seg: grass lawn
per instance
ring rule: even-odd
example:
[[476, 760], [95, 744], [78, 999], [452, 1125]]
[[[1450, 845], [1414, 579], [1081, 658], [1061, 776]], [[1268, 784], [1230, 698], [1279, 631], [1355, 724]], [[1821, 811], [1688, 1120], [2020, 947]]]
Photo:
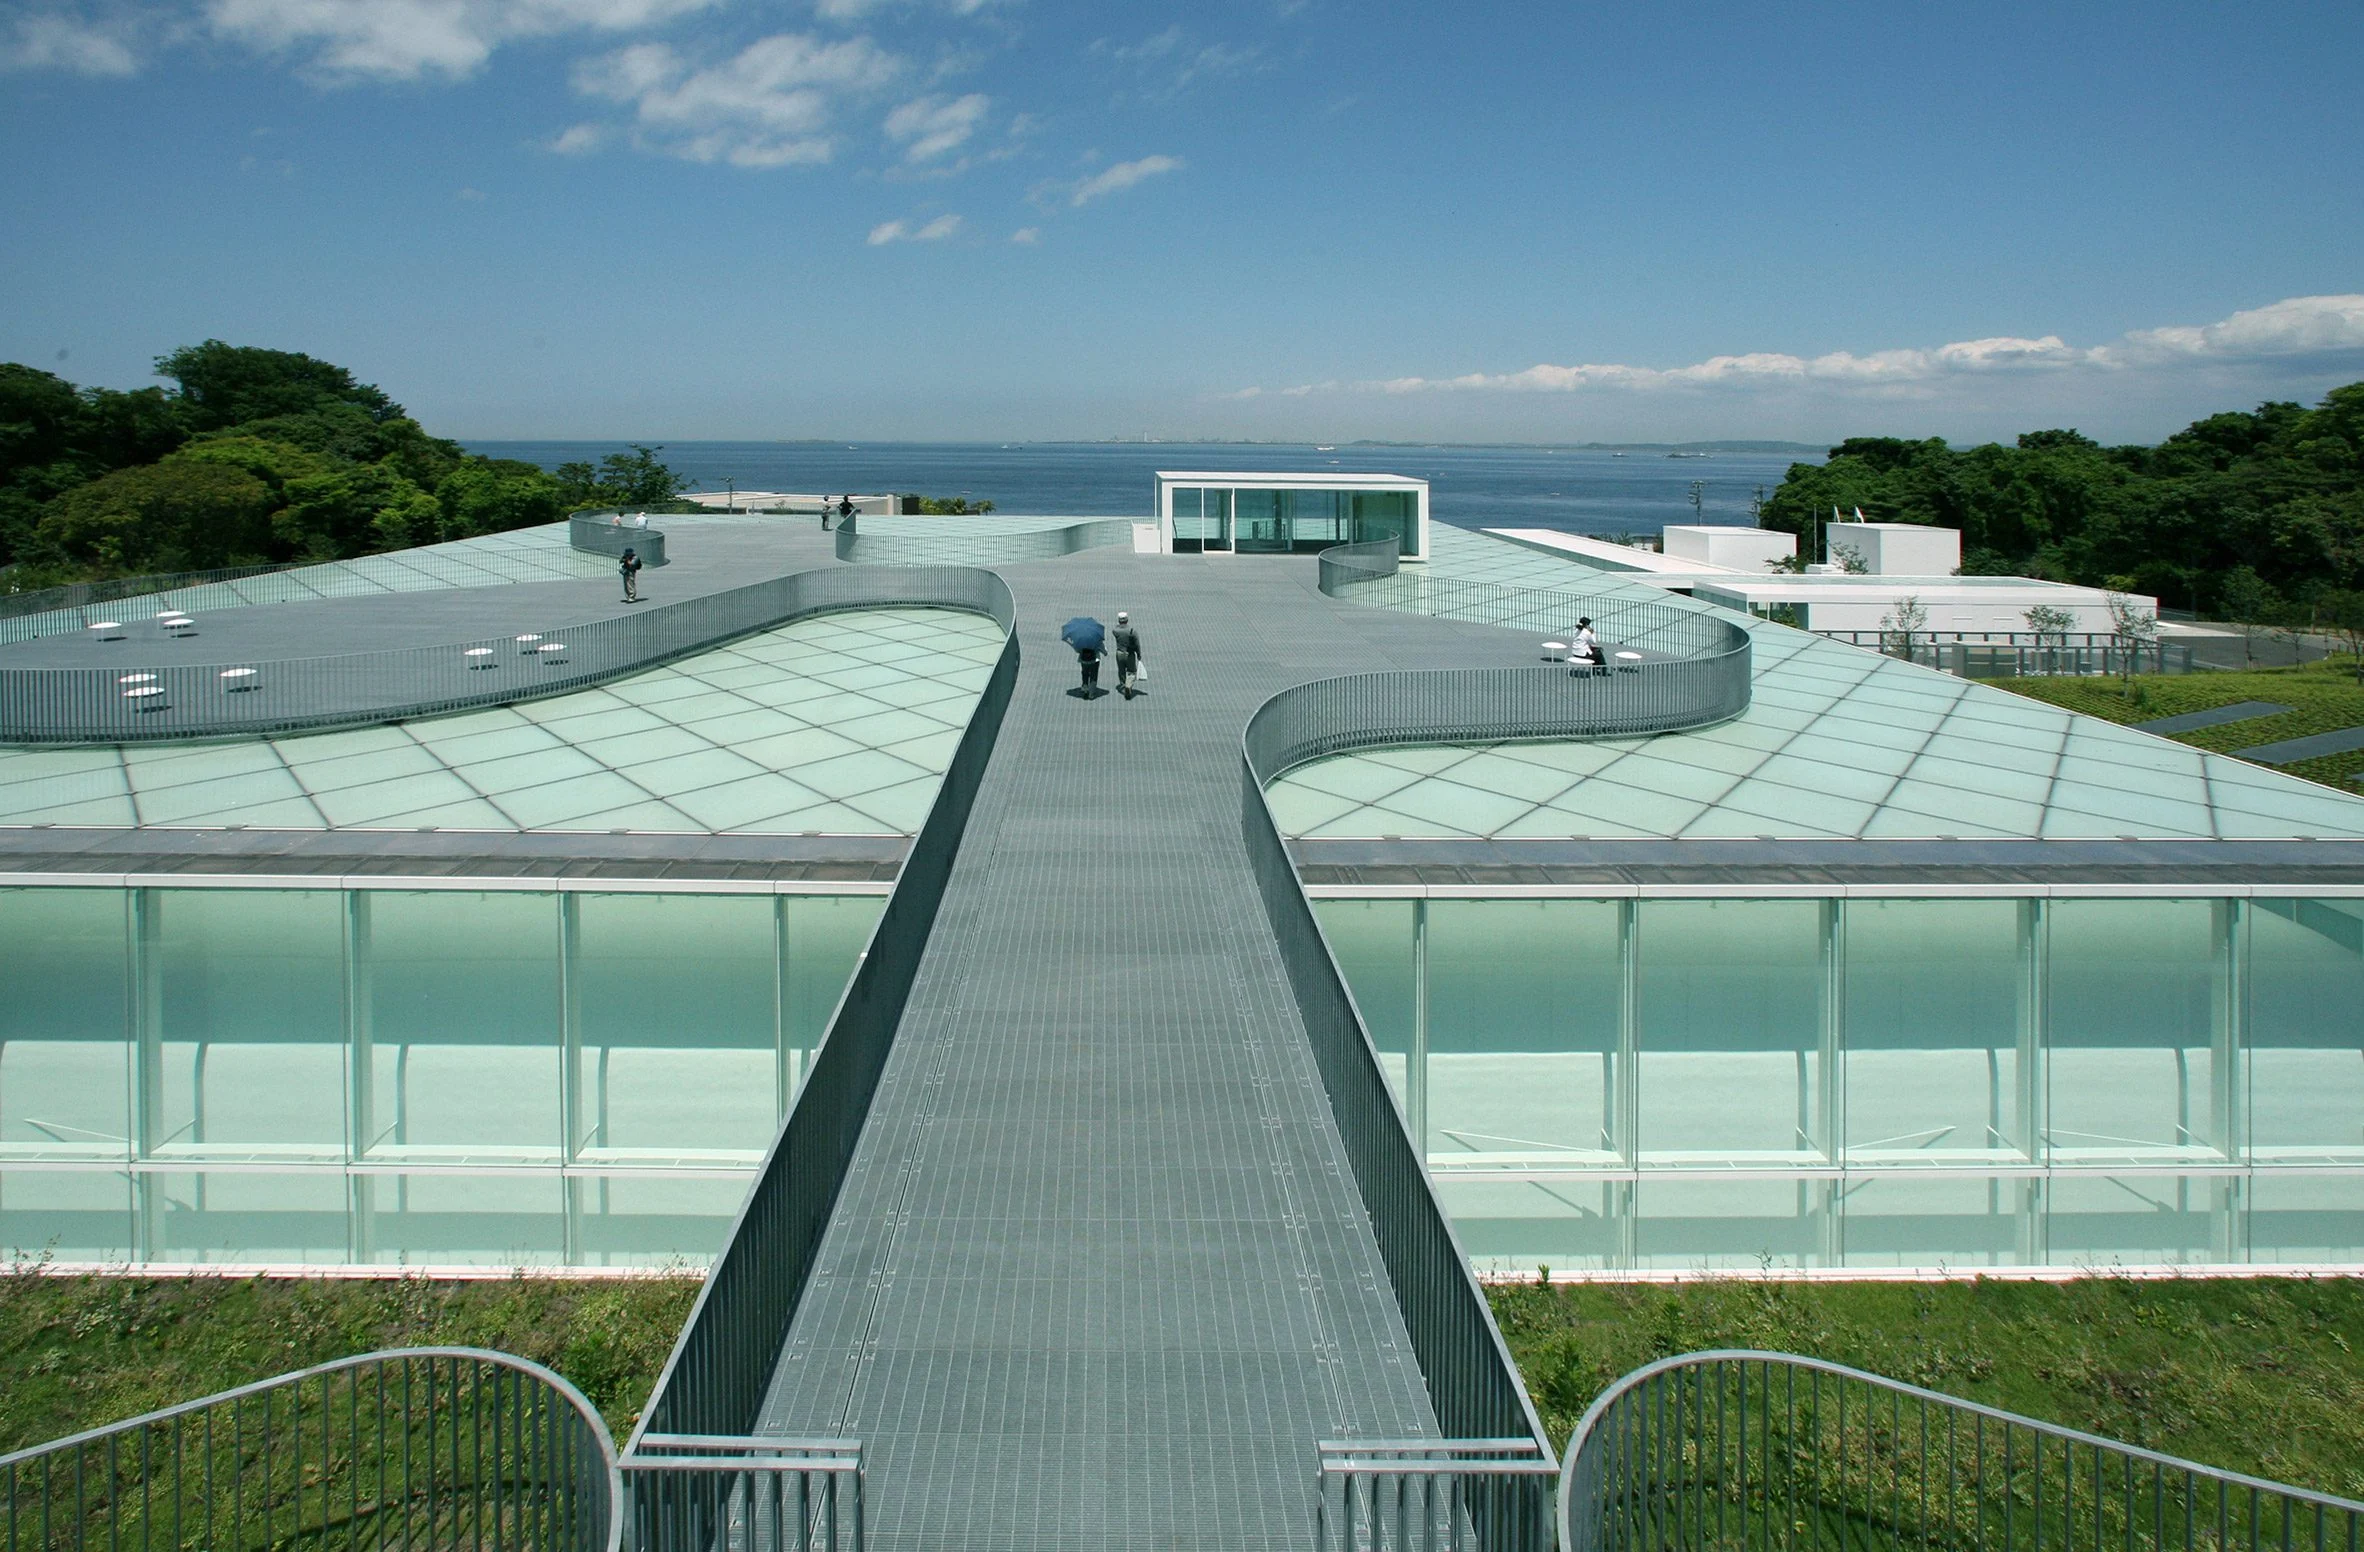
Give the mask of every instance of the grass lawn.
[[[2253, 700], [2292, 706], [2292, 712], [2168, 736], [2195, 747], [2223, 753], [2312, 734], [2364, 725], [2364, 684], [2359, 684], [2352, 661], [2342, 659], [2292, 668], [2134, 677], [2131, 698], [2117, 678], [2022, 678], [1981, 681], [2002, 689], [2118, 723], [2139, 722]], [[2355, 794], [2359, 789], [2350, 778], [2364, 773], [2364, 750], [2271, 767]]]
[[2211, 1464], [2356, 1498], [2364, 1493], [2364, 1279], [2242, 1279], [2139, 1280], [2098, 1276], [2070, 1282], [1814, 1283], [1709, 1278], [1678, 1285], [1497, 1285], [1489, 1291], [1498, 1320], [1558, 1446], [1595, 1396], [1615, 1378], [1657, 1358], [1717, 1347], [1760, 1348], [1817, 1357]]
[[528, 1277], [475, 1281], [79, 1276], [23, 1270], [0, 1274], [0, 1453], [331, 1359], [403, 1345], [469, 1345], [509, 1352], [546, 1364], [571, 1379], [599, 1407], [620, 1443], [638, 1414], [697, 1294], [701, 1277], [565, 1280]]
[[[2357, 1497], [2364, 1489], [2364, 1279], [1893, 1283], [1794, 1283], [1712, 1278], [1676, 1285], [1500, 1285], [1489, 1290], [1496, 1313], [1557, 1444], [1611, 1380], [1657, 1357], [1718, 1346], [1761, 1347], [1818, 1356], [2215, 1464]], [[586, 1281], [527, 1277], [482, 1281], [94, 1277], [0, 1273], [0, 1450], [13, 1449], [323, 1360], [396, 1345], [446, 1343], [492, 1347], [544, 1361], [585, 1389], [621, 1441], [645, 1400], [700, 1284], [692, 1277]]]

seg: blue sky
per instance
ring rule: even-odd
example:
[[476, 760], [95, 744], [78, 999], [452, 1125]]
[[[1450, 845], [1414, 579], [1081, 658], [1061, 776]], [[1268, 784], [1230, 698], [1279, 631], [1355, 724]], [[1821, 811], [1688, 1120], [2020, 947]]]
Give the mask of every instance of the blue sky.
[[2364, 379], [2364, 6], [2329, 4], [1355, 6], [1328, 0], [1113, 7], [1011, 0], [0, 0], [1, 354], [90, 382], [137, 386], [155, 354], [209, 337], [308, 351], [354, 368], [447, 435], [1039, 439], [1120, 435], [1507, 440], [1940, 434], [1963, 440], [2064, 423], [2110, 438], [2153, 439], [2199, 414]]

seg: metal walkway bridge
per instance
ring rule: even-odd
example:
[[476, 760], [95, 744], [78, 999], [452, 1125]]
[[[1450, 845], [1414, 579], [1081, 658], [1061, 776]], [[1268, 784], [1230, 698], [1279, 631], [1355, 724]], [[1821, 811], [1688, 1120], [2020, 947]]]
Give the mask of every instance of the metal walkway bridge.
[[[1316, 591], [1312, 562], [1138, 556], [1108, 550], [1000, 568], [1014, 598], [1017, 671], [842, 1183], [752, 1415], [737, 1423], [697, 1405], [696, 1324], [745, 1319], [745, 1294], [719, 1275], [654, 1412], [651, 1435], [717, 1432], [860, 1442], [871, 1540], [894, 1547], [1091, 1545], [1305, 1547], [1313, 1535], [1318, 1440], [1431, 1441], [1447, 1436], [1340, 1130], [1242, 832], [1241, 730], [1273, 693], [1311, 678], [1384, 669], [1528, 668], [1536, 653], [1529, 635], [1338, 603]], [[1153, 672], [1140, 698], [1078, 699], [1076, 662], [1055, 635], [1069, 616], [1134, 611]], [[1502, 1360], [1487, 1434], [1543, 1448]], [[1465, 1269], [1453, 1265], [1438, 1287], [1485, 1319]], [[926, 860], [916, 851], [902, 893], [925, 887]]]

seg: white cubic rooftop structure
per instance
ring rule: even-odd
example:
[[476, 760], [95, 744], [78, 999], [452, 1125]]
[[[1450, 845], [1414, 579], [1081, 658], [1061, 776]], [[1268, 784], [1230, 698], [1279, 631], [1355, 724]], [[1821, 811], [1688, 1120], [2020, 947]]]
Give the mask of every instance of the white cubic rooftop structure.
[[[1879, 632], [1906, 598], [1915, 601], [1927, 615], [1919, 630], [1949, 637], [2029, 632], [2028, 611], [2041, 605], [2068, 615], [2067, 633], [2106, 635], [2114, 630], [2107, 591], [2020, 577], [1822, 573], [1806, 575], [1697, 577], [1689, 590], [1696, 599], [1821, 632]], [[2156, 599], [2128, 594], [2143, 612], [2156, 616]]]
[[1848, 553], [1860, 558], [1868, 575], [1899, 577], [1942, 577], [1958, 572], [1961, 562], [1959, 530], [1928, 525], [1866, 522], [1830, 522], [1824, 529], [1825, 563], [1841, 564]]
[[1775, 563], [1790, 560], [1796, 553], [1796, 535], [1782, 531], [1721, 525], [1668, 525], [1662, 528], [1661, 552], [1668, 560], [1689, 561], [1712, 567], [1764, 574]]
[[1406, 560], [1425, 561], [1429, 553], [1429, 487], [1425, 480], [1391, 474], [1158, 471], [1155, 476], [1155, 511], [1163, 550], [1181, 553], [1313, 553], [1332, 546], [1395, 536]]

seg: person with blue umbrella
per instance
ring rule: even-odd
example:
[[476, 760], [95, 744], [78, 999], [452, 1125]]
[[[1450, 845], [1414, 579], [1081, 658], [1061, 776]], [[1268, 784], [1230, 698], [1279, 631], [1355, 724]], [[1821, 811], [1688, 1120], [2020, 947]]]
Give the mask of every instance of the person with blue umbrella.
[[1090, 617], [1074, 617], [1061, 628], [1061, 639], [1077, 652], [1081, 674], [1081, 687], [1073, 693], [1082, 698], [1096, 698], [1099, 693], [1098, 680], [1099, 661], [1106, 644], [1105, 629], [1099, 621]]

